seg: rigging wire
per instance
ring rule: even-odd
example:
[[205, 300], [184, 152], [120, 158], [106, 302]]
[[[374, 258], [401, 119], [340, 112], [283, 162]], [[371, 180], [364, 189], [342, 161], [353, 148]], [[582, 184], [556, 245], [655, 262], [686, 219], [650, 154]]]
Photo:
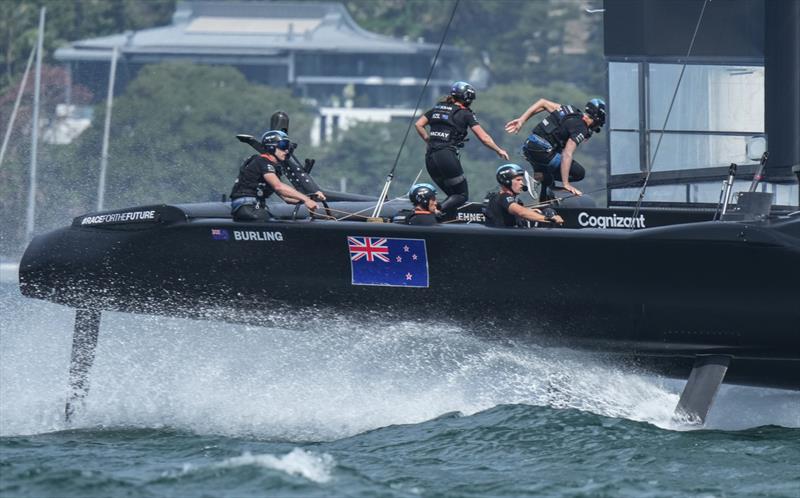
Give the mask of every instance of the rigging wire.
[[430, 68], [428, 74], [409, 122], [402, 142], [397, 153], [393, 166], [388, 174], [383, 188], [371, 217], [377, 218], [387, 196], [402, 151], [407, 139], [421, 102], [427, 88], [437, 61], [456, 12], [460, 0], [455, 0], [449, 20], [445, 28], [440, 42]]
[[[651, 160], [647, 166], [647, 170], [645, 178], [639, 194], [635, 210], [633, 216], [638, 216], [652, 171], [652, 166], [656, 159], [665, 130], [675, 102], [680, 85], [686, 69], [686, 61], [684, 61], [668, 110], [661, 128], [659, 138]], [[710, 0], [704, 0], [687, 53], [686, 58], [690, 56], [707, 5]]]

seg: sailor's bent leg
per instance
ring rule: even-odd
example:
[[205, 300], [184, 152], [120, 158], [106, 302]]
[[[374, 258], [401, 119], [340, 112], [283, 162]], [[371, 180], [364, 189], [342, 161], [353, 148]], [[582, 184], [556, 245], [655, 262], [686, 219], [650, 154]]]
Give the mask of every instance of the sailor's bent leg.
[[675, 410], [674, 417], [678, 420], [699, 424], [703, 424], [726, 373], [731, 361], [730, 356], [716, 355], [708, 355], [704, 356], [697, 356], [688, 380], [681, 395], [679, 402]]
[[457, 208], [465, 204], [468, 200], [469, 196], [468, 187], [468, 183], [463, 174], [456, 177], [450, 178], [443, 181], [442, 189], [449, 195], [441, 204], [440, 209], [450, 217], [454, 217], [456, 212]]
[[585, 176], [585, 168], [578, 162], [573, 159], [569, 172], [569, 176], [568, 177], [570, 182], [574, 182], [581, 181]]
[[93, 363], [98, 339], [101, 314], [100, 310], [90, 309], [77, 309], [75, 319], [69, 376], [69, 388], [65, 408], [65, 418], [68, 423], [76, 410], [76, 404], [82, 402], [89, 390], [89, 371]]

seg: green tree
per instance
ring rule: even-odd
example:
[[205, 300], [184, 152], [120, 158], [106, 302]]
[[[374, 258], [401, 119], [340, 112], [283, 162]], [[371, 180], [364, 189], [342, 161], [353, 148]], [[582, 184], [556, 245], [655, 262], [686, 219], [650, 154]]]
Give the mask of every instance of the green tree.
[[[394, 122], [392, 123], [359, 123], [343, 133], [341, 139], [323, 147], [318, 158], [319, 166], [315, 166], [314, 175], [322, 184], [338, 190], [340, 178], [347, 178], [347, 191], [369, 195], [378, 196], [383, 186], [386, 177], [394, 164], [408, 123]], [[405, 193], [419, 172], [423, 169], [421, 178], [426, 179], [427, 175], [424, 171], [424, 144], [412, 128], [399, 158], [391, 191], [391, 196], [399, 196]]]
[[[555, 81], [570, 81], [590, 93], [600, 93], [605, 87], [605, 65], [602, 55], [602, 16], [592, 16], [583, 10], [584, 3], [576, 0], [460, 0], [446, 43], [461, 47], [465, 56], [463, 61], [459, 61], [463, 79], [467, 79], [472, 68], [481, 66], [490, 71], [493, 83], [509, 83], [517, 81], [543, 86]], [[347, 0], [345, 4], [357, 22], [365, 28], [383, 34], [398, 37], [424, 38], [428, 43], [438, 43], [448, 21], [454, 1], [434, 2], [423, 0]], [[453, 61], [443, 60], [443, 66]]]
[[[33, 92], [34, 83], [32, 76], [28, 81], [10, 138], [0, 173], [0, 211], [4, 216], [4, 220], [23, 220], [28, 193], [28, 179], [31, 153]], [[55, 109], [57, 104], [65, 101], [65, 72], [64, 68], [43, 64], [40, 92], [40, 101], [41, 109]], [[38, 183], [39, 187], [49, 182], [52, 177], [53, 165], [59, 161], [65, 146], [47, 144], [46, 128], [49, 123], [48, 114], [43, 112], [43, 116], [39, 123], [44, 127], [39, 135], [38, 162], [39, 166]], [[15, 253], [26, 229], [24, 221], [14, 223], [4, 223], [0, 229], [0, 254], [8, 254]], [[7, 123], [21, 82], [17, 82], [5, 96], [0, 97], [0, 118], [5, 126]], [[73, 87], [72, 98], [73, 103], [87, 103], [91, 96], [85, 88]], [[79, 214], [64, 201], [58, 208], [68, 213]], [[37, 225], [41, 221], [53, 221], [52, 217], [44, 216], [45, 210], [40, 210]], [[37, 198], [41, 205], [48, 205], [40, 189]], [[83, 208], [86, 204], [80, 203], [74, 208]], [[64, 217], [59, 215], [58, 220], [63, 221]]]
[[0, 96], [19, 78], [31, 49], [36, 43], [40, 7], [46, 7], [46, 21], [44, 45], [44, 61], [53, 62], [52, 56], [55, 48], [70, 41], [167, 24], [175, 8], [176, 0], [14, 0], [0, 0], [0, 51], [4, 55], [3, 72], [0, 81]]
[[[107, 208], [155, 202], [188, 202], [207, 199], [229, 191], [242, 160], [255, 152], [235, 139], [235, 133], [247, 133], [257, 136], [268, 127], [269, 118], [274, 111], [282, 110], [290, 114], [293, 136], [308, 137], [311, 123], [310, 110], [286, 91], [248, 83], [241, 73], [231, 67], [194, 65], [187, 63], [166, 63], [144, 67], [123, 96], [115, 100], [112, 121], [106, 200]], [[82, 135], [75, 147], [71, 164], [76, 177], [97, 179], [97, 167], [83, 162], [80, 158], [99, 157], [104, 109], [101, 105], [97, 110], [92, 128]]]

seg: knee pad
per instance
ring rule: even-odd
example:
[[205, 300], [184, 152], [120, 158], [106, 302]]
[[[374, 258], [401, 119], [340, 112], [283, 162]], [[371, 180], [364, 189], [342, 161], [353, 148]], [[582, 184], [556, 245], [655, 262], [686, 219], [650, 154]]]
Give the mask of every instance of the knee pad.
[[573, 160], [569, 173], [569, 177], [571, 181], [579, 181], [585, 178], [585, 168], [577, 162]]
[[467, 197], [462, 194], [454, 194], [447, 197], [440, 205], [440, 210], [448, 214], [451, 214], [455, 212], [457, 208], [463, 205], [467, 202]]

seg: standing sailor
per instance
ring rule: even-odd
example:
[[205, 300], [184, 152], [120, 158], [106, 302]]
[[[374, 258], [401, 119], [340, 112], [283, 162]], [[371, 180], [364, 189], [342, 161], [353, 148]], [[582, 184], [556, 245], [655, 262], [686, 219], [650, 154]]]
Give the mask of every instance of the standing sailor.
[[525, 220], [530, 221], [563, 224], [563, 219], [550, 207], [541, 210], [524, 207], [517, 197], [521, 192], [528, 190], [524, 183], [524, 170], [516, 164], [506, 164], [499, 167], [496, 172], [496, 178], [500, 187], [499, 192], [491, 192], [484, 201], [484, 214], [486, 218], [486, 226], [502, 228], [522, 226], [521, 221]]
[[238, 177], [234, 184], [230, 195], [231, 201], [231, 211], [235, 220], [240, 221], [250, 221], [259, 219], [258, 210], [261, 206], [267, 209], [263, 201], [275, 192], [288, 203], [294, 203], [302, 202], [311, 212], [317, 208], [317, 204], [311, 198], [292, 187], [281, 182], [280, 177], [281, 171], [279, 164], [285, 160], [291, 147], [291, 142], [287, 134], [278, 130], [267, 131], [262, 137], [261, 142], [265, 152], [261, 154], [256, 154], [247, 159], [240, 168]]
[[[417, 132], [428, 145], [425, 161], [428, 174], [439, 187], [447, 194], [447, 198], [441, 203], [441, 209], [447, 217], [455, 217], [456, 209], [468, 201], [468, 185], [459, 158], [459, 150], [465, 143], [470, 128], [484, 145], [494, 151], [500, 157], [508, 161], [508, 153], [494, 143], [492, 138], [482, 129], [470, 107], [476, 96], [474, 88], [467, 83], [460, 81], [452, 85], [450, 95], [440, 102], [418, 119], [415, 125]], [[425, 130], [430, 124], [430, 132]]]
[[561, 180], [563, 188], [574, 195], [581, 196], [582, 192], [571, 185], [571, 181], [581, 181], [585, 175], [585, 170], [573, 157], [574, 152], [579, 144], [591, 137], [592, 133], [599, 133], [606, 120], [606, 104], [602, 99], [594, 98], [587, 103], [583, 112], [574, 106], [555, 103], [545, 99], [539, 99], [519, 117], [508, 122], [505, 127], [507, 132], [516, 134], [530, 117], [542, 111], [550, 113], [540, 123], [535, 126], [522, 148], [523, 155], [533, 167], [535, 180], [543, 182], [539, 200], [547, 200], [548, 191], [557, 177]]

